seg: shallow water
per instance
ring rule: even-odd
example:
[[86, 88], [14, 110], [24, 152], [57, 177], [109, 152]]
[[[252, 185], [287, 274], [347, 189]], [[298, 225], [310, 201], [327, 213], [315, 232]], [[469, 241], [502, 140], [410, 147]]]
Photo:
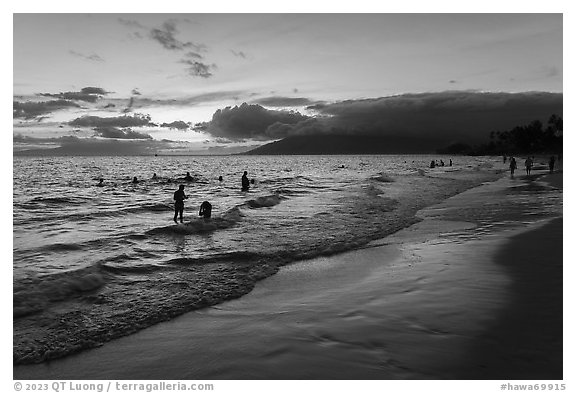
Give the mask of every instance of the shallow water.
[[[68, 378], [195, 379], [495, 379], [489, 376], [541, 375], [536, 359], [545, 358], [546, 353], [537, 353], [525, 358], [518, 357], [520, 350], [535, 347], [523, 342], [517, 349], [509, 342], [498, 343], [492, 331], [502, 313], [508, 313], [516, 295], [506, 267], [496, 262], [496, 255], [513, 235], [535, 228], [562, 214], [562, 192], [539, 181], [504, 178], [464, 192], [417, 212], [425, 220], [387, 237], [371, 242], [352, 252], [298, 262], [282, 267], [280, 273], [258, 284], [252, 292], [242, 298], [193, 312], [119, 340], [114, 344], [45, 365], [17, 367], [15, 372], [19, 378]], [[490, 348], [486, 358], [475, 355], [479, 346]], [[537, 188], [539, 194], [517, 192], [526, 187]], [[516, 367], [530, 370], [519, 374], [505, 374]], [[498, 352], [501, 346], [512, 348], [512, 352]], [[511, 364], [510, 355], [516, 356]]]
[[[279, 267], [289, 262], [351, 250], [416, 222], [416, 211], [475, 185], [498, 178], [501, 168], [498, 160], [484, 157], [456, 159], [454, 167], [428, 168], [430, 156], [336, 156], [232, 157], [133, 157], [14, 158], [14, 356], [16, 362], [36, 362], [95, 346], [189, 311], [241, 296], [250, 291], [256, 281], [275, 273]], [[172, 224], [172, 196], [179, 183], [186, 184], [187, 199], [184, 225]], [[212, 220], [206, 221], [197, 216], [197, 209], [204, 199], [213, 204]], [[249, 192], [240, 192], [240, 176], [245, 169], [256, 180]], [[187, 171], [196, 179], [192, 182], [181, 181]], [[141, 182], [132, 185], [132, 176], [137, 176]], [[104, 187], [96, 186], [101, 176], [104, 180]]]

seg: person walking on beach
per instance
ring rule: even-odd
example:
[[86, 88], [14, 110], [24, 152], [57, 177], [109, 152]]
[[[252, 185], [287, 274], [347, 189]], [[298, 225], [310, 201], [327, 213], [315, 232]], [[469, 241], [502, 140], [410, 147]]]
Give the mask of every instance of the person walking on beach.
[[188, 199], [188, 196], [185, 195], [184, 190], [184, 185], [180, 185], [178, 190], [174, 193], [175, 207], [174, 222], [178, 224], [177, 218], [179, 214], [181, 224], [183, 221], [184, 199]]
[[244, 173], [241, 179], [242, 185], [242, 191], [248, 191], [250, 187], [249, 179], [247, 177], [247, 171], [244, 171]]
[[204, 219], [209, 219], [211, 216], [212, 205], [207, 201], [205, 201], [201, 204], [199, 212], [200, 217], [201, 216], [203, 216]]
[[527, 158], [525, 161], [525, 165], [526, 173], [528, 175], [530, 175], [531, 170], [533, 163], [532, 158], [528, 157]]
[[510, 157], [510, 161], [509, 166], [511, 173], [511, 177], [514, 177], [514, 172], [517, 167], [515, 158], [514, 157]]
[[549, 160], [549, 169], [550, 173], [553, 173], [555, 162], [555, 157], [552, 155]]

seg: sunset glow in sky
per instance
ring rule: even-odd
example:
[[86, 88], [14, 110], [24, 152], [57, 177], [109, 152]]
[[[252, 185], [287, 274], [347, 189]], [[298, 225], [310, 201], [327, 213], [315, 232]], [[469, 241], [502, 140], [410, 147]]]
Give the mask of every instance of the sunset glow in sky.
[[[24, 106], [14, 120], [14, 134], [20, 138], [18, 150], [29, 144], [48, 145], [65, 135], [92, 139], [95, 126], [99, 137], [109, 137], [117, 131], [116, 125], [95, 123], [83, 128], [68, 123], [83, 116], [112, 117], [138, 114], [149, 115], [153, 126], [140, 127], [133, 125], [130, 129], [150, 136], [147, 142], [169, 140], [172, 144], [161, 147], [167, 150], [182, 142], [191, 142], [185, 149], [194, 150], [231, 142], [230, 134], [211, 132], [193, 125], [209, 121], [218, 109], [247, 103], [275, 111], [292, 110], [307, 116], [316, 115], [310, 107], [346, 101], [422, 93], [440, 93], [449, 91], [518, 93], [531, 92], [563, 93], [562, 14], [14, 14], [13, 73], [14, 102], [40, 102], [40, 107]], [[96, 88], [92, 97], [81, 96], [84, 88]], [[189, 128], [168, 127], [174, 122], [189, 123]], [[46, 107], [46, 101], [68, 100], [75, 104], [53, 103]], [[245, 134], [240, 142], [249, 144], [261, 138], [247, 138]]]

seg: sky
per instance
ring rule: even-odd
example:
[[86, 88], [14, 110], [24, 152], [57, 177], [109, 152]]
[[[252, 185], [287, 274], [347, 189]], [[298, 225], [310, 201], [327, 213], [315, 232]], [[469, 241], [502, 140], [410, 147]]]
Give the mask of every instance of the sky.
[[171, 154], [234, 152], [295, 134], [328, 133], [426, 133], [432, 112], [437, 129], [445, 130], [448, 138], [457, 139], [458, 133], [480, 133], [465, 127], [471, 113], [481, 111], [494, 122], [482, 126], [498, 128], [510, 127], [533, 116], [547, 116], [555, 108], [562, 108], [563, 88], [563, 14], [216, 14], [13, 14], [13, 152], [60, 147], [74, 151], [107, 154], [116, 141], [116, 153], [135, 154], [157, 152]]

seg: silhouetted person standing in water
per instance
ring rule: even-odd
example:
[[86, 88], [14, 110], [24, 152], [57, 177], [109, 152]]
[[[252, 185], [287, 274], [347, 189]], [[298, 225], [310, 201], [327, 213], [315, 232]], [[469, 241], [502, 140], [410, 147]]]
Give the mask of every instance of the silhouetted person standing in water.
[[510, 161], [509, 166], [511, 173], [511, 177], [515, 176], [514, 175], [514, 172], [517, 167], [515, 158], [514, 157], [510, 157]]
[[138, 183], [138, 181], [137, 177], [134, 177], [132, 181], [133, 185], [134, 184]]
[[553, 156], [551, 156], [549, 160], [549, 169], [550, 173], [553, 173], [555, 162], [555, 157]]
[[185, 177], [185, 180], [188, 181], [192, 181], [195, 179], [190, 175], [190, 171], [189, 173], [188, 171]]
[[211, 214], [212, 206], [208, 201], [204, 201], [200, 206], [199, 215], [204, 217], [204, 219], [207, 219], [211, 217]]
[[178, 190], [174, 193], [175, 207], [174, 222], [178, 224], [177, 218], [179, 214], [181, 224], [183, 221], [184, 199], [188, 199], [188, 196], [185, 195], [184, 190], [184, 185], [180, 185]]
[[249, 179], [247, 177], [247, 171], [244, 171], [244, 173], [241, 180], [242, 180], [242, 191], [248, 191], [250, 187]]
[[533, 162], [532, 158], [528, 157], [525, 161], [525, 167], [527, 176], [528, 175], [530, 175], [531, 170], [533, 163]]

